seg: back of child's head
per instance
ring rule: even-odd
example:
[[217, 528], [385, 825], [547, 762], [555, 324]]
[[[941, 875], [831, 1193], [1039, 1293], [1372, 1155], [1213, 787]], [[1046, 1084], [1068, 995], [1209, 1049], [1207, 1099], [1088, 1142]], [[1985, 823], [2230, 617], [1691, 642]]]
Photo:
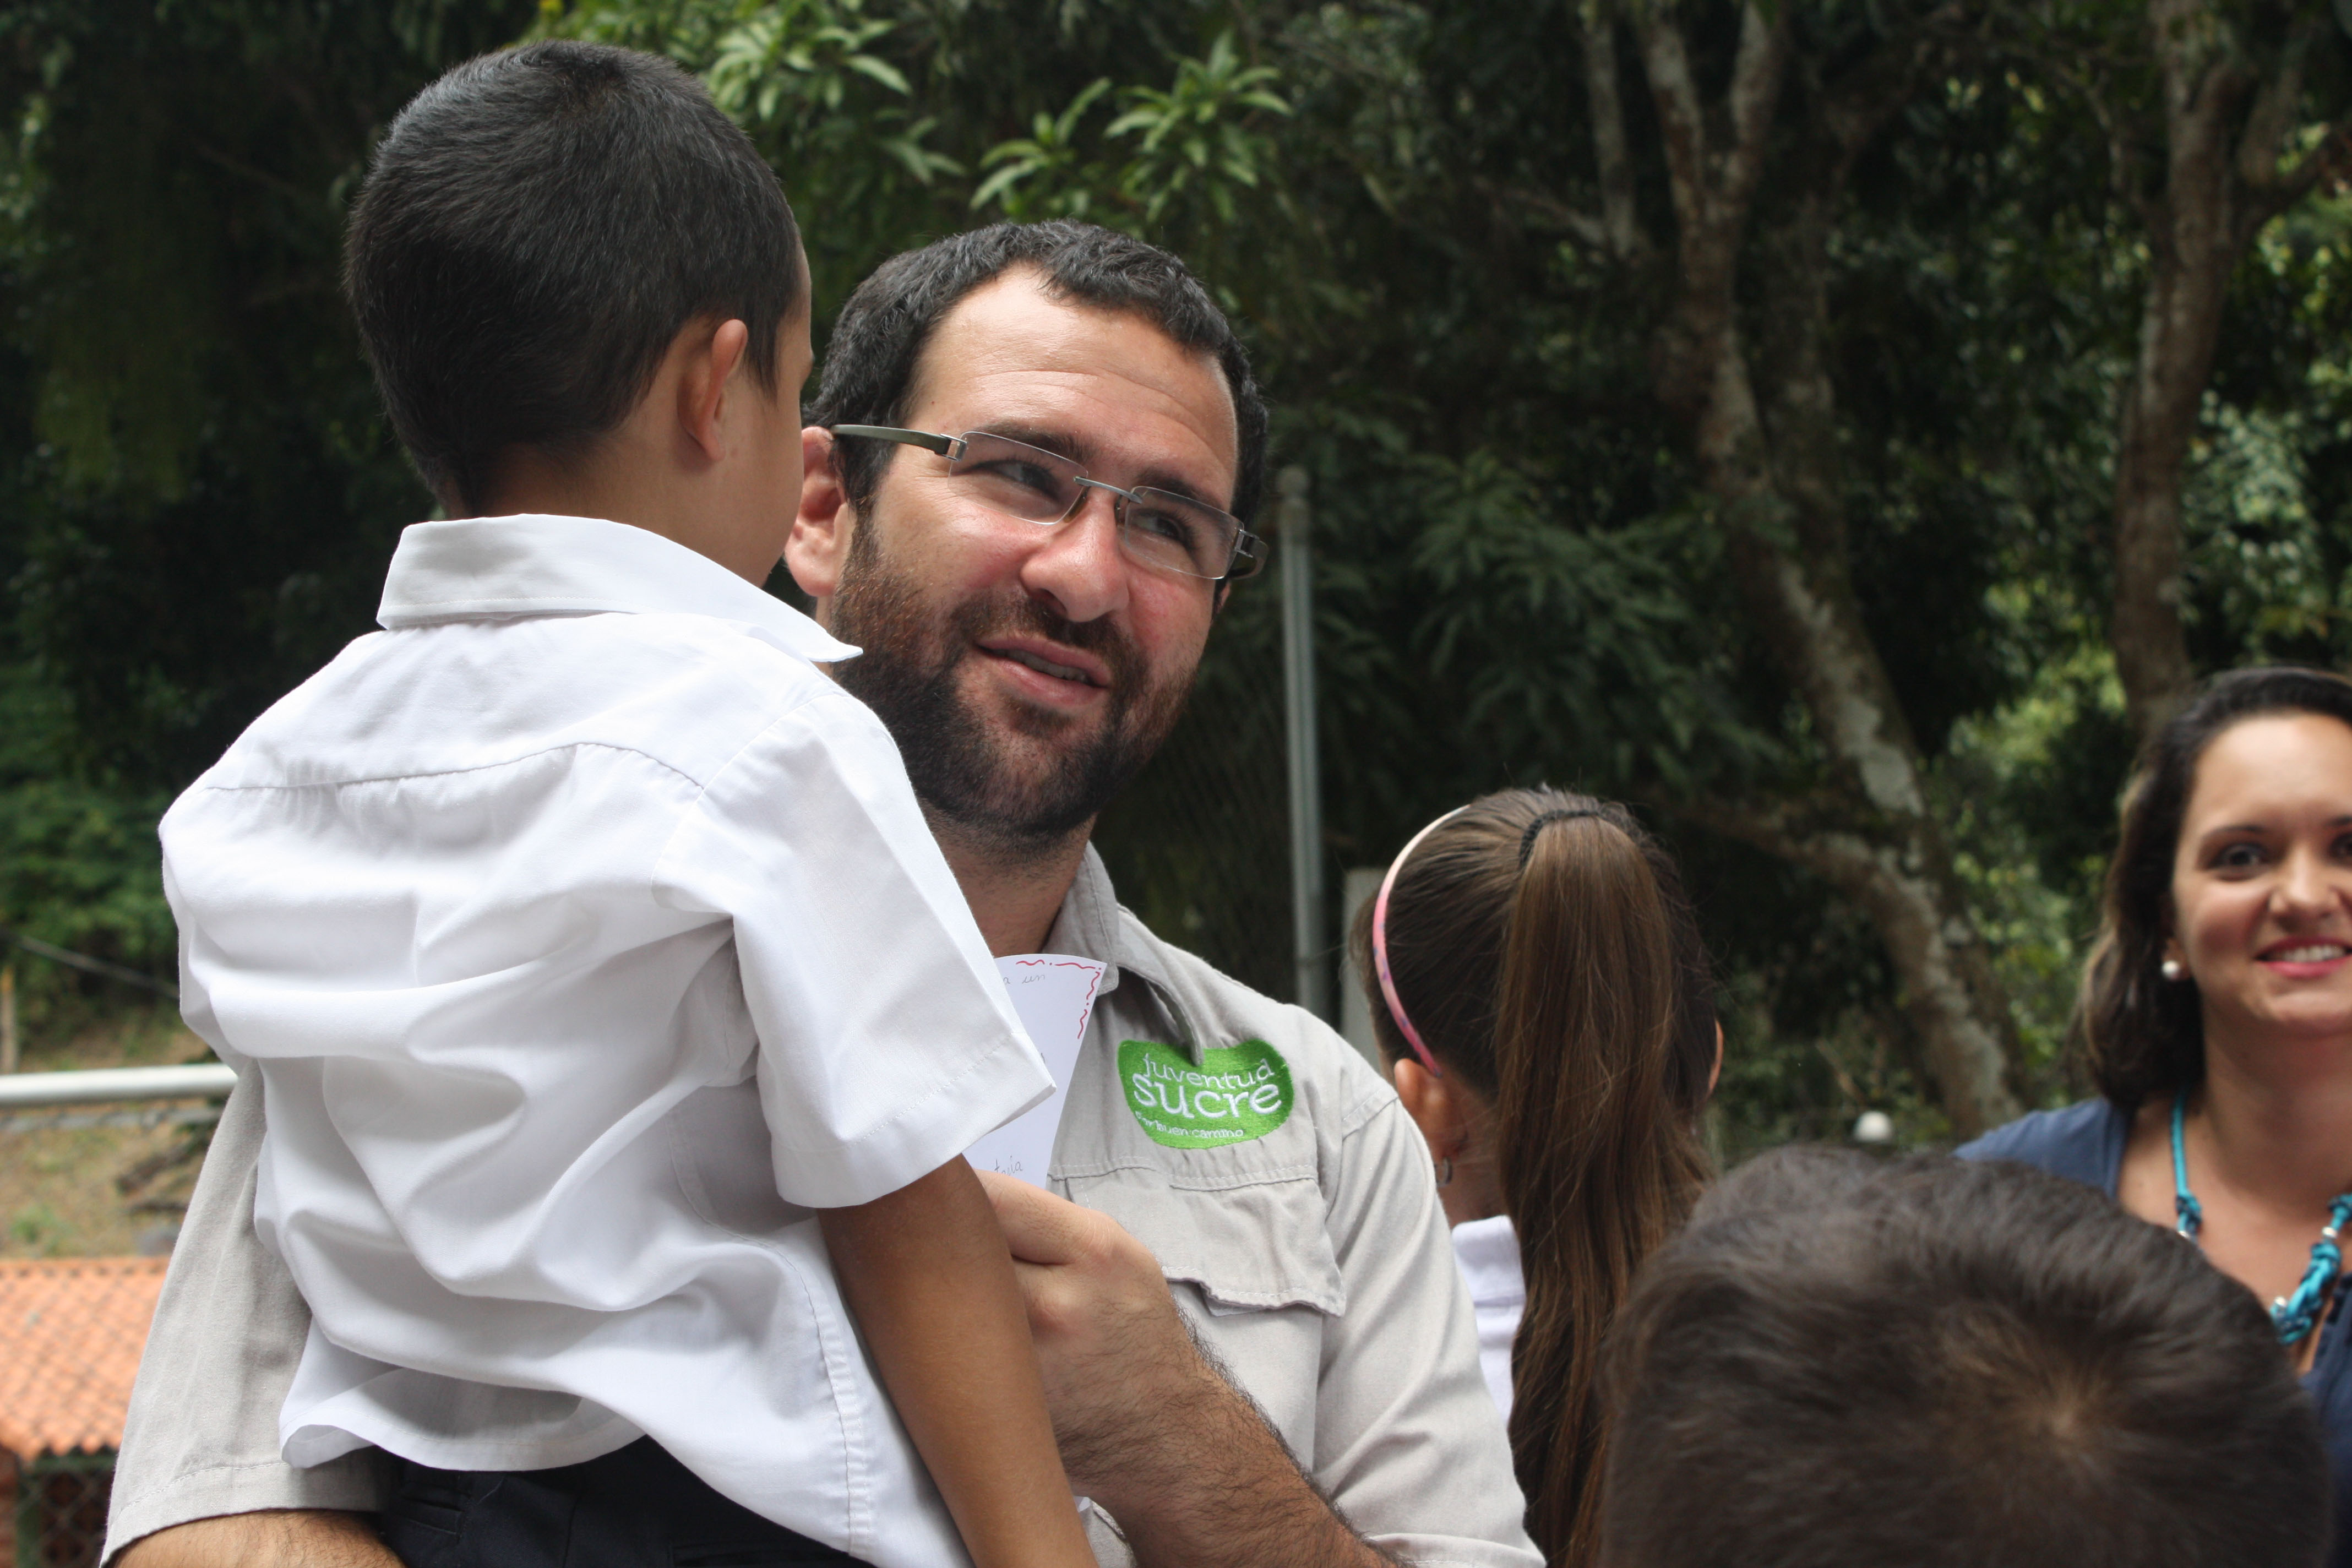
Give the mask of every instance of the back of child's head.
[[394, 426], [430, 489], [454, 516], [483, 505], [501, 457], [519, 448], [573, 455], [618, 426], [642, 399], [677, 334], [697, 320], [742, 319], [750, 331], [745, 360], [762, 390], [776, 392], [780, 329], [803, 305], [803, 278], [794, 216], [773, 174], [690, 75], [659, 58], [595, 44], [541, 41], [480, 58], [450, 70], [409, 102], [378, 147], [348, 227], [345, 285]]
[[2315, 1416], [2255, 1299], [2178, 1239], [2077, 1184], [2021, 1166], [1919, 1156], [1885, 1163], [1854, 1152], [1790, 1149], [1762, 1156], [1724, 1180], [1698, 1206], [1684, 1234], [1652, 1258], [1621, 1318], [1606, 1375], [1613, 1418], [1603, 1498], [1602, 1561], [1613, 1568], [1879, 1568], [1887, 1563], [2016, 1568], [2313, 1568], [2327, 1548], [2330, 1486]]
[[1442, 1069], [1485, 1100], [1506, 1209], [1517, 1231], [1526, 1283], [1526, 1308], [1514, 1344], [1510, 1434], [1531, 1536], [1553, 1561], [1583, 1559], [1596, 1531], [1599, 1464], [1609, 1441], [1597, 1389], [1602, 1342], [1643, 1259], [1682, 1224], [1709, 1170], [1697, 1127], [1718, 1052], [1709, 965], [1673, 859], [1622, 806], [1547, 787], [1490, 794], [1436, 824], [1396, 865], [1374, 950], [1374, 910], [1366, 909], [1350, 937], [1360, 974], [1376, 977], [1384, 963], [1397, 1002], [1368, 984], [1376, 1037], [1390, 1062], [1412, 1059], [1398, 1008]]

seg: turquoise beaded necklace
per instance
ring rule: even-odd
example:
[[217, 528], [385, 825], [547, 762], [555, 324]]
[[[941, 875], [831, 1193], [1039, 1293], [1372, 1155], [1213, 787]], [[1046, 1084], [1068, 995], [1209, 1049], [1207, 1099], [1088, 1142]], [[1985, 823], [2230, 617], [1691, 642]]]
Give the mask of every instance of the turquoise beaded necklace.
[[[2280, 1342], [2290, 1347], [2300, 1342], [2314, 1331], [2343, 1264], [2338, 1235], [2352, 1219], [2352, 1192], [2333, 1199], [2328, 1221], [2313, 1247], [2309, 1267], [2292, 1295], [2274, 1300], [2269, 1310]], [[2202, 1223], [2201, 1207], [2189, 1186], [2186, 1168], [2184, 1133], [2185, 1094], [2175, 1097], [2170, 1116], [2171, 1152], [2176, 1189], [2177, 1234], [2196, 1244]]]

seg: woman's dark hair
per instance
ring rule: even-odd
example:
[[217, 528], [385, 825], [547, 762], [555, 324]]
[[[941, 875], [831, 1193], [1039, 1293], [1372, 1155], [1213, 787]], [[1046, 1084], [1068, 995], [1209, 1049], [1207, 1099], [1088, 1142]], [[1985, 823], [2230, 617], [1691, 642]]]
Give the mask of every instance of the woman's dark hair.
[[437, 500], [460, 515], [483, 502], [500, 458], [515, 448], [572, 452], [616, 426], [640, 401], [676, 335], [698, 318], [741, 319], [750, 331], [745, 359], [762, 390], [776, 392], [780, 327], [803, 301], [798, 229], [775, 174], [692, 78], [665, 58], [605, 46], [552, 39], [488, 55], [455, 68], [421, 91], [396, 118], [375, 153], [346, 235], [345, 287], [394, 429]]
[[[1009, 271], [1026, 267], [1040, 274], [1050, 297], [1070, 304], [1142, 316], [1182, 348], [1216, 358], [1234, 405], [1238, 445], [1236, 481], [1229, 510], [1245, 524], [1253, 519], [1264, 491], [1268, 416], [1243, 346], [1223, 312], [1179, 257], [1142, 240], [1090, 224], [1057, 220], [1029, 224], [1001, 223], [946, 237], [887, 260], [855, 290], [835, 323], [810, 423], [902, 426], [907, 420], [923, 352], [940, 321], [968, 295]], [[845, 496], [862, 512], [868, 508], [884, 467], [900, 448], [871, 441], [849, 441], [837, 447], [835, 461]]]
[[2322, 670], [2273, 666], [2229, 672], [2211, 678], [2144, 744], [2125, 796], [2118, 845], [2107, 870], [2103, 897], [2101, 928], [2084, 972], [2077, 1009], [2076, 1030], [2094, 1085], [2105, 1099], [2128, 1111], [2152, 1098], [2176, 1096], [2201, 1084], [2204, 1073], [2201, 1005], [2194, 981], [2165, 981], [2159, 970], [2170, 925], [2174, 858], [2200, 757], [2219, 733], [2245, 720], [2262, 715], [2307, 713], [2331, 717], [2352, 728], [2352, 683]]
[[[1641, 1263], [1681, 1225], [1709, 1173], [1696, 1123], [1717, 1066], [1717, 1042], [1709, 966], [1673, 860], [1622, 807], [1547, 788], [1509, 790], [1480, 799], [1431, 834], [1398, 871], [1385, 919], [1387, 961], [1402, 1005], [1435, 1058], [1491, 1104], [1498, 1173], [1521, 1250], [1528, 1300], [1513, 1349], [1512, 1447], [1531, 1534], [1552, 1563], [1590, 1562], [1597, 1542], [1597, 1507], [1607, 1429], [1597, 1385], [1602, 1342]], [[1368, 905], [1350, 937], [1382, 1051], [1392, 1065], [1409, 1051], [1376, 985]]]

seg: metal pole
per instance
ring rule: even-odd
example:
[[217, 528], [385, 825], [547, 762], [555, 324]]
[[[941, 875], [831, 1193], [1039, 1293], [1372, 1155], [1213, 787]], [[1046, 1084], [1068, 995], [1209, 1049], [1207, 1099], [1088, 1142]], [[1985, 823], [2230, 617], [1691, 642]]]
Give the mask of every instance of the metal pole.
[[223, 1097], [236, 1087], [236, 1073], [225, 1064], [210, 1063], [181, 1066], [79, 1070], [18, 1074], [0, 1084], [0, 1110], [72, 1105]]
[[1328, 1016], [1325, 981], [1324, 874], [1314, 659], [1311, 524], [1307, 472], [1291, 466], [1279, 473], [1277, 528], [1281, 554], [1296, 1000], [1318, 1016]]

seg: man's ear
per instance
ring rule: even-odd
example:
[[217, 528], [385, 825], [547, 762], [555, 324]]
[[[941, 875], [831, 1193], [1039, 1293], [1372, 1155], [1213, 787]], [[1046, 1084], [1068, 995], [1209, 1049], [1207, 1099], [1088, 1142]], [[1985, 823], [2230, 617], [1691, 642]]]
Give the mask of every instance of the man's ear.
[[803, 479], [799, 509], [785, 546], [784, 561], [795, 583], [823, 606], [838, 590], [852, 531], [857, 521], [835, 463], [835, 441], [830, 430], [812, 426], [803, 429]]
[[696, 326], [687, 328], [674, 352], [684, 351], [677, 389], [678, 426], [682, 437], [706, 461], [718, 462], [725, 457], [727, 445], [723, 421], [730, 380], [741, 363], [749, 340], [747, 324], [732, 318], [709, 330], [709, 336], [701, 338]]

